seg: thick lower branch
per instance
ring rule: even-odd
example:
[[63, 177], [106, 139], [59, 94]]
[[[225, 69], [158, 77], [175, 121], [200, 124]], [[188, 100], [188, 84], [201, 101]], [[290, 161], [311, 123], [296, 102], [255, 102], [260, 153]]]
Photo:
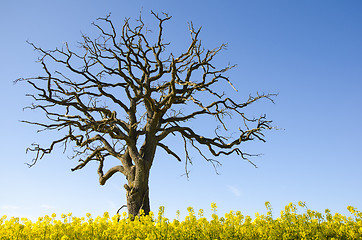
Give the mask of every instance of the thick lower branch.
[[113, 176], [114, 173], [120, 172], [126, 176], [127, 176], [127, 174], [123, 166], [119, 165], [111, 168], [103, 175], [103, 172], [99, 167], [98, 171], [99, 177], [99, 181], [100, 185], [104, 185], [109, 178]]

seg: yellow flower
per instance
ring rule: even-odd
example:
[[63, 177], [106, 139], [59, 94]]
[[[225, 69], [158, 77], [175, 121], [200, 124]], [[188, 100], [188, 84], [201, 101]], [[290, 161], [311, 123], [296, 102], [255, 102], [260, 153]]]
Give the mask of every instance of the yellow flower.
[[355, 208], [351, 206], [348, 206], [347, 208], [350, 213], [353, 214], [355, 213]]
[[299, 201], [298, 204], [300, 207], [306, 207], [306, 206], [305, 202]]
[[215, 212], [217, 211], [217, 207], [215, 202], [212, 202], [211, 205], [212, 210]]
[[103, 217], [103, 218], [107, 219], [111, 218], [109, 216], [109, 213], [108, 212], [104, 212]]

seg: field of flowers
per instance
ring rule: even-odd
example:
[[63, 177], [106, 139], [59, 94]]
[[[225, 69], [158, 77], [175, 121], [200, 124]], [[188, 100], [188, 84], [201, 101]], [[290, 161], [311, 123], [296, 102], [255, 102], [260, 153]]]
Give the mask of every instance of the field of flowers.
[[[238, 212], [231, 212], [220, 218], [216, 213], [217, 207], [215, 203], [210, 204], [213, 211], [211, 220], [206, 219], [201, 208], [196, 215], [194, 208], [188, 207], [188, 216], [182, 221], [176, 219], [171, 221], [164, 216], [164, 207], [160, 207], [157, 217], [152, 213], [147, 216], [136, 217], [134, 221], [130, 220], [126, 214], [110, 217], [107, 212], [101, 217], [92, 218], [90, 214], [80, 218], [72, 216], [72, 214], [62, 214], [59, 221], [54, 213], [50, 216], [39, 217], [38, 221], [33, 222], [25, 218], [20, 219], [13, 217], [9, 219], [4, 215], [0, 220], [0, 239], [19, 239], [23, 240], [30, 239], [78, 239], [162, 239], [261, 239], [358, 239], [362, 239], [362, 213], [351, 207], [347, 207], [352, 217], [347, 217], [338, 213], [332, 215], [327, 208], [324, 214], [308, 209], [303, 201], [297, 204], [306, 211], [302, 214], [297, 214], [297, 205], [291, 203], [285, 207], [278, 218], [273, 219], [270, 203], [265, 203], [268, 210], [267, 215], [260, 215], [256, 212], [254, 220], [249, 216], [245, 216]], [[177, 212], [177, 217], [181, 213]]]

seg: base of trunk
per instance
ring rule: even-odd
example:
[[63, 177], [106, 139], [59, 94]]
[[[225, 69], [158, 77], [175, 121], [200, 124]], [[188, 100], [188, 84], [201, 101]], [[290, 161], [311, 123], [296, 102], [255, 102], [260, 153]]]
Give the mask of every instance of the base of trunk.
[[132, 217], [132, 218], [140, 215], [140, 211], [142, 208], [144, 215], [148, 215], [150, 211], [149, 194], [148, 187], [146, 190], [136, 189], [134, 188], [127, 192], [127, 202], [128, 214], [133, 216]]

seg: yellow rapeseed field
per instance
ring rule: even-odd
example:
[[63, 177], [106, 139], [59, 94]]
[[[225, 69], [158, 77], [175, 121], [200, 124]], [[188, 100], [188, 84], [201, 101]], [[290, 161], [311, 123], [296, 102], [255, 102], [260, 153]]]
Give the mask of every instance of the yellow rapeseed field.
[[298, 214], [296, 205], [291, 203], [285, 207], [278, 218], [273, 219], [270, 203], [265, 203], [268, 210], [266, 215], [255, 214], [255, 219], [243, 215], [239, 212], [231, 212], [220, 218], [216, 213], [217, 207], [215, 203], [210, 204], [213, 211], [211, 220], [205, 218], [202, 209], [196, 214], [193, 208], [189, 207], [187, 216], [183, 221], [179, 221], [179, 211], [177, 219], [171, 221], [164, 216], [164, 207], [160, 207], [157, 217], [152, 213], [147, 216], [142, 215], [131, 222], [126, 213], [110, 217], [107, 212], [101, 217], [94, 218], [89, 214], [84, 217], [75, 217], [70, 213], [61, 215], [61, 220], [56, 220], [56, 213], [49, 216], [39, 217], [38, 221], [33, 222], [25, 218], [19, 218], [3, 216], [0, 220], [0, 239], [18, 239], [22, 240], [51, 239], [87, 239], [159, 239], [229, 239], [292, 239], [362, 239], [362, 213], [349, 205], [348, 209], [353, 217], [347, 217], [338, 213], [332, 215], [327, 208], [324, 214], [308, 209], [304, 202], [298, 202], [299, 206], [305, 209], [305, 213]]

